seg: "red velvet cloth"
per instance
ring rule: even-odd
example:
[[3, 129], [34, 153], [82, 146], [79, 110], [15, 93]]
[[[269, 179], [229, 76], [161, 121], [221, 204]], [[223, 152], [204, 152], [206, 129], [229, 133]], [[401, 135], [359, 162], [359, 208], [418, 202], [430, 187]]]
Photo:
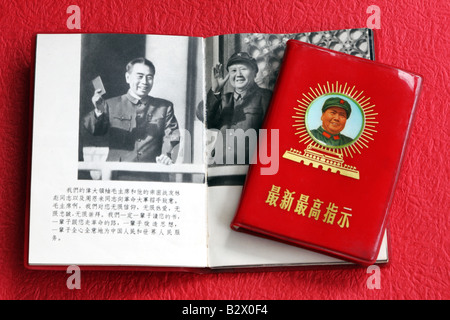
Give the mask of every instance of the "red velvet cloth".
[[[448, 26], [450, 3], [444, 0], [429, 3], [418, 0], [402, 1], [296, 1], [289, 0], [269, 1], [244, 0], [238, 1], [128, 1], [92, 1], [78, 0], [74, 2], [43, 0], [39, 1], [1, 1], [0, 71], [1, 144], [0, 189], [0, 299], [446, 299], [450, 298], [449, 273], [449, 246], [448, 184], [449, 176], [448, 153], [448, 126], [440, 126], [446, 119], [449, 97]], [[390, 214], [390, 264], [380, 270], [381, 289], [368, 289], [367, 282], [370, 275], [365, 268], [329, 268], [314, 270], [207, 274], [203, 275], [175, 272], [129, 272], [81, 271], [81, 290], [69, 290], [66, 285], [68, 274], [63, 271], [31, 271], [24, 268], [24, 240], [30, 98], [32, 94], [29, 86], [34, 54], [32, 50], [36, 33], [96, 32], [107, 33], [137, 33], [205, 36], [229, 33], [255, 32], [268, 33], [290, 33], [364, 27], [371, 13], [365, 12], [372, 3], [380, 8], [381, 28], [376, 31], [376, 60], [421, 74], [424, 78], [424, 85], [416, 114]], [[81, 11], [81, 30], [69, 30], [66, 24], [68, 17], [67, 8], [73, 4], [78, 5]]]

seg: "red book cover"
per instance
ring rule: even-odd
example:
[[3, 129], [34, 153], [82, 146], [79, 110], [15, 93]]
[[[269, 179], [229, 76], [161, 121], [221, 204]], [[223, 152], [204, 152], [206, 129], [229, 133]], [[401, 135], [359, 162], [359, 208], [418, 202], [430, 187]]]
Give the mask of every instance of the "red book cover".
[[372, 265], [376, 260], [385, 229], [387, 218], [422, 81], [421, 77], [412, 73], [371, 61], [307, 44], [291, 39], [287, 44], [285, 55], [264, 126], [260, 133], [260, 142], [249, 170], [238, 210], [231, 225], [234, 230], [247, 232], [303, 247], [364, 265]]

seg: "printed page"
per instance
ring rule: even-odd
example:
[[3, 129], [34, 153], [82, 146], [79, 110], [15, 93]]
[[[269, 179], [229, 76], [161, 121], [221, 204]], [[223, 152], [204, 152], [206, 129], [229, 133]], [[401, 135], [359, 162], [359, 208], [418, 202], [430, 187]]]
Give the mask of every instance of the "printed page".
[[85, 35], [68, 34], [64, 35], [39, 35], [37, 41], [33, 130], [29, 241], [29, 264], [33, 266], [58, 265], [206, 267], [207, 263], [206, 202], [205, 166], [203, 159], [203, 124], [195, 117], [195, 109], [202, 99], [203, 84], [203, 42], [201, 38], [133, 35]]

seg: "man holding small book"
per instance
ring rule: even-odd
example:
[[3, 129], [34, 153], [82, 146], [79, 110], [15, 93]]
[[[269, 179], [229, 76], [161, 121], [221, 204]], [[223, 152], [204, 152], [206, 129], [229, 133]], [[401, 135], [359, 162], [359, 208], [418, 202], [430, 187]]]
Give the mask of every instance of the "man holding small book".
[[153, 63], [144, 58], [138, 58], [129, 62], [126, 67], [125, 79], [129, 86], [128, 92], [120, 96], [104, 100], [101, 89], [97, 89], [92, 98], [94, 109], [84, 117], [83, 122], [84, 128], [94, 136], [108, 135], [109, 145], [109, 151], [107, 161], [128, 162], [155, 162], [163, 164], [172, 164], [171, 154], [174, 147], [179, 144], [180, 138], [178, 123], [175, 116], [172, 102], [149, 95], [153, 85], [155, 70]]

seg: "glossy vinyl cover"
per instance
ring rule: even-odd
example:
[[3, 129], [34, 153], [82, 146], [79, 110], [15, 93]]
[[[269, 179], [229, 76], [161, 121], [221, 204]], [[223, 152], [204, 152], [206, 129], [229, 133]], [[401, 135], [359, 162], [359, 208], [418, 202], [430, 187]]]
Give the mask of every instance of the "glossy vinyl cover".
[[370, 265], [375, 262], [385, 230], [388, 213], [419, 94], [422, 80], [419, 75], [375, 62], [322, 48], [295, 40], [289, 40], [280, 72], [255, 155], [247, 176], [239, 207], [231, 226], [234, 230], [246, 232], [307, 248], [363, 265]]

